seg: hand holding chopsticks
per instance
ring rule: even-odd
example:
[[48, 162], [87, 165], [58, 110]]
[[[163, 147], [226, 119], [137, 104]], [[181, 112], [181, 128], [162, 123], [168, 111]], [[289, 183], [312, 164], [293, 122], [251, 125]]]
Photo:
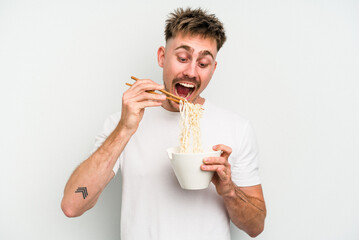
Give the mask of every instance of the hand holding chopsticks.
[[149, 79], [143, 79], [132, 85], [133, 86], [123, 93], [122, 97], [122, 101], [121, 118], [119, 122], [119, 126], [118, 131], [124, 131], [123, 134], [125, 136], [130, 136], [135, 133], [141, 121], [144, 114], [146, 108], [162, 106], [165, 100], [166, 100], [166, 96], [162, 94], [150, 94], [149, 91], [153, 91], [162, 90], [164, 87], [156, 83]]
[[[182, 100], [182, 101], [186, 100], [182, 98], [168, 92], [164, 90], [158, 90], [167, 96], [166, 97], [166, 98], [175, 102], [178, 103]], [[136, 81], [139, 80], [139, 79], [133, 76], [131, 76], [131, 80], [132, 79]], [[159, 93], [149, 90], [151, 91], [146, 91], [153, 94], [159, 94]], [[125, 84], [128, 86], [132, 86], [132, 84], [128, 83]]]

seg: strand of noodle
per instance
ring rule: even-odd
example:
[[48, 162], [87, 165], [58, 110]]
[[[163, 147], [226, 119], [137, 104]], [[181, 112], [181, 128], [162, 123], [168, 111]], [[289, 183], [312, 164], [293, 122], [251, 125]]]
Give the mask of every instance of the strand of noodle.
[[188, 151], [189, 143], [190, 132], [189, 131], [189, 124], [188, 119], [189, 121], [188, 114], [188, 104], [185, 103], [187, 102], [180, 101], [180, 105], [181, 123], [181, 129], [180, 148], [180, 152], [182, 152], [183, 153]]
[[[180, 109], [181, 119], [180, 124], [181, 128], [180, 143], [180, 153], [187, 153], [192, 152], [194, 153], [203, 152], [201, 140], [200, 127], [199, 121], [202, 116], [202, 106], [199, 104], [193, 104], [186, 101], [180, 101]], [[189, 147], [192, 146], [192, 148]]]
[[191, 126], [193, 141], [193, 152], [197, 153], [198, 152], [203, 152], [201, 141], [200, 129], [200, 125], [199, 122], [202, 115], [201, 106], [202, 105], [196, 104], [192, 110], [192, 122]]

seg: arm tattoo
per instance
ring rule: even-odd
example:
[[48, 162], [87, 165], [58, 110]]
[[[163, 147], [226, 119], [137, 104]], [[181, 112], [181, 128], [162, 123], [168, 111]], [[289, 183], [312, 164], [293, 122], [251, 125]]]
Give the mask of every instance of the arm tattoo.
[[82, 193], [83, 197], [84, 200], [88, 195], [87, 188], [88, 187], [80, 187], [74, 192], [77, 193]]

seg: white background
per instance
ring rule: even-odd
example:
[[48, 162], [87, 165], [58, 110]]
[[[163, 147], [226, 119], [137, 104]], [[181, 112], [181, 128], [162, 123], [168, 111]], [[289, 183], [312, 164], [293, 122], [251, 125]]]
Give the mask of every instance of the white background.
[[[161, 71], [156, 62], [156, 48], [164, 44], [163, 29], [167, 14], [179, 6], [201, 6], [216, 14], [225, 24], [228, 40], [219, 53], [217, 70], [204, 96], [221, 106], [228, 108], [250, 119], [256, 131], [261, 152], [261, 175], [268, 212], [265, 230], [257, 239], [274, 240], [313, 239], [328, 240], [341, 239], [350, 240], [359, 239], [359, 169], [359, 1], [292, 1], [277, 0], [217, 1], [98, 1], [94, 0], [70, 1], [0, 1], [0, 105], [1, 109], [0, 140], [0, 239], [120, 239], [120, 176], [116, 177], [108, 186], [93, 209], [78, 218], [68, 220], [61, 211], [60, 203], [66, 181], [77, 165], [87, 157], [93, 146], [95, 136], [102, 128], [105, 118], [121, 107], [121, 96], [131, 75], [153, 79], [161, 83]], [[250, 239], [242, 231], [232, 228], [232, 239]]]

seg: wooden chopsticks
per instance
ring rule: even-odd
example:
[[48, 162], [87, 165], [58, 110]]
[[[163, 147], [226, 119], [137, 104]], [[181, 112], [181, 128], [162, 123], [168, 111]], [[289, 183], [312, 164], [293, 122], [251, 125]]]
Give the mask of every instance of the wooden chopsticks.
[[[181, 100], [184, 101], [186, 100], [182, 98], [168, 92], [164, 90], [158, 90], [167, 96], [166, 97], [166, 98], [173, 101], [177, 103], [180, 103]], [[153, 94], [160, 94], [152, 90], [149, 91], [146, 91]], [[139, 79], [133, 76], [131, 76], [131, 80], [132, 79], [136, 81], [139, 80]], [[128, 86], [132, 86], [132, 84], [128, 83], [125, 84]]]
[[[174, 98], [166, 96], [166, 98], [173, 101], [177, 103], [180, 103], [180, 101]], [[149, 93], [156, 94], [160, 95], [160, 93], [158, 93], [152, 90], [146, 91]], [[134, 84], [126, 83], [127, 86], [131, 86]]]

